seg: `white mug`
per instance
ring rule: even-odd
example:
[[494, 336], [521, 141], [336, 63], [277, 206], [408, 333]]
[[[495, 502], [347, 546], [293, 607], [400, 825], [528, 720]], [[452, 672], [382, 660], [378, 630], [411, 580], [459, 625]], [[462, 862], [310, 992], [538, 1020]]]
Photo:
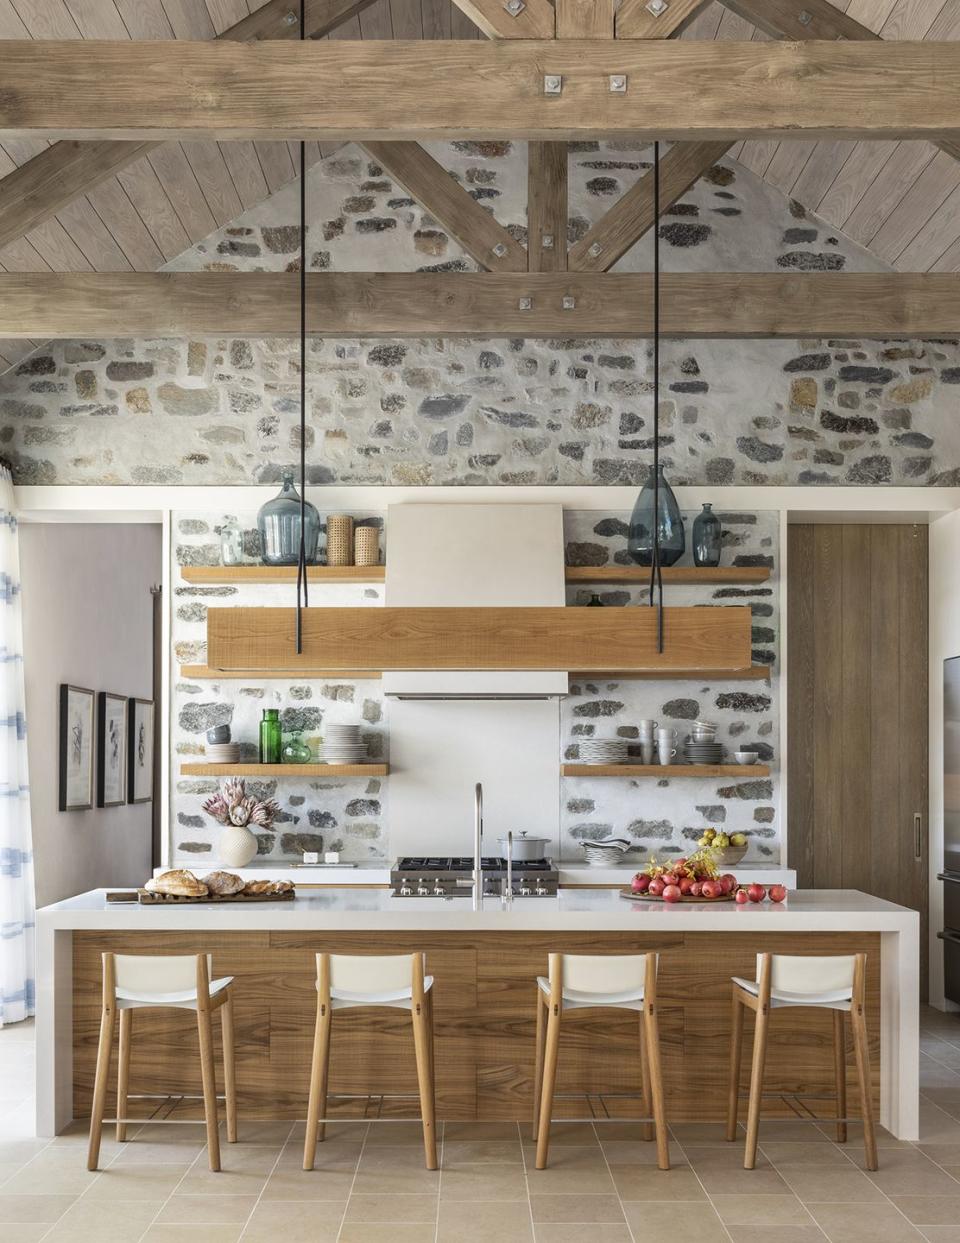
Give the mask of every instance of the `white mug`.
[[639, 722], [638, 727], [638, 732], [641, 737], [653, 735], [654, 731], [658, 729], [658, 723], [653, 720], [644, 719]]
[[641, 761], [643, 765], [648, 766], [653, 764], [655, 746], [652, 741], [645, 741], [641, 742]]
[[676, 750], [667, 746], [665, 742], [658, 744], [658, 758], [661, 766], [667, 766], [676, 755]]
[[673, 729], [664, 727], [657, 730], [656, 736], [658, 740], [672, 741], [676, 736], [676, 731]]

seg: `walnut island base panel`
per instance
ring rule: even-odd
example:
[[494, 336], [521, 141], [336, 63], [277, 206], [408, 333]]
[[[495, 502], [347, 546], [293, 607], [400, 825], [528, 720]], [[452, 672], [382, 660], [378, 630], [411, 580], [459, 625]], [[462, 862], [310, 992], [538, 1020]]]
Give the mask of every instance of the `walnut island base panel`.
[[[731, 974], [753, 977], [756, 953], [868, 954], [867, 1011], [874, 1096], [880, 1122], [901, 1139], [916, 1138], [918, 1126], [917, 914], [853, 891], [797, 891], [784, 906], [636, 906], [607, 891], [561, 892], [560, 898], [515, 903], [511, 911], [488, 899], [480, 913], [464, 903], [409, 899], [400, 904], [384, 890], [314, 892], [289, 903], [258, 907], [107, 907], [101, 890], [46, 908], [39, 913], [38, 1134], [50, 1135], [89, 1115], [99, 1026], [101, 952], [124, 953], [213, 953], [216, 972], [233, 975], [240, 1117], [305, 1118], [316, 1000], [314, 956], [318, 950], [347, 954], [424, 952], [435, 984], [437, 1118], [445, 1119], [530, 1119], [535, 1052], [535, 976], [545, 972], [548, 952], [595, 954], [660, 952], [660, 1031], [668, 1121], [721, 1121], [726, 1111]], [[640, 1086], [636, 1014], [585, 1010], [564, 1024], [555, 1116], [637, 1115]], [[383, 1103], [384, 1115], [416, 1116], [416, 1068], [405, 1015], [373, 1009], [336, 1016], [350, 1036], [333, 1041], [330, 1094], [410, 1094], [410, 1100]], [[792, 1013], [785, 1022], [772, 1021], [766, 1091], [801, 1097], [813, 1112], [831, 1117], [834, 1075], [830, 1016]], [[198, 1092], [190, 1017], [170, 1011], [142, 1015], [143, 1039], [134, 1043], [130, 1092]], [[798, 1116], [788, 1102], [772, 1096], [764, 1105], [765, 1116]], [[331, 1105], [331, 1113], [360, 1116], [362, 1101]], [[848, 1101], [856, 1109], [856, 1077], [849, 1057]]]

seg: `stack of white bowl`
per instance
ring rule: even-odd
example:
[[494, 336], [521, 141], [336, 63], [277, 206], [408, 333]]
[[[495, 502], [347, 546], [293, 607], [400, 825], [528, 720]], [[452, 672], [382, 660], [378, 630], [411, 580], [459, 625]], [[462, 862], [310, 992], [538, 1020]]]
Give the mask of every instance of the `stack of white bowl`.
[[601, 765], [618, 765], [627, 763], [628, 757], [628, 745], [625, 739], [598, 739], [590, 738], [579, 740], [579, 762], [584, 764]]
[[633, 847], [633, 843], [629, 839], [621, 838], [610, 838], [598, 841], [588, 840], [581, 841], [581, 845], [588, 864], [592, 866], [601, 866], [611, 867], [622, 863], [625, 853]]
[[329, 764], [346, 765], [366, 763], [368, 759], [366, 746], [360, 737], [360, 725], [328, 724], [324, 728], [322, 755], [322, 761]]
[[214, 743], [207, 742], [205, 749], [206, 757], [209, 762], [217, 764], [233, 764], [238, 762], [240, 757], [240, 744], [236, 742]]

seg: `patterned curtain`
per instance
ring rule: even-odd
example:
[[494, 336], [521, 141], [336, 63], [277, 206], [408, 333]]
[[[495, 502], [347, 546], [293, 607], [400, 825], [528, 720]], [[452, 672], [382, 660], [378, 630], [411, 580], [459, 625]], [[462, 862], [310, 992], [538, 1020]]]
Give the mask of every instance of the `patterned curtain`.
[[18, 529], [10, 470], [0, 466], [0, 1026], [25, 1019], [34, 1014], [35, 1002], [33, 863], [26, 738]]

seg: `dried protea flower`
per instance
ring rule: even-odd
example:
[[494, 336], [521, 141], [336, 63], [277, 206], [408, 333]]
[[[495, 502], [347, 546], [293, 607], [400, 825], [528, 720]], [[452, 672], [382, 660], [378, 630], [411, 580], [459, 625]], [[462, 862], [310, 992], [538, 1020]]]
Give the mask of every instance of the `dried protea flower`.
[[228, 806], [232, 806], [242, 801], [245, 796], [245, 781], [240, 778], [232, 778], [225, 782], [222, 793]]
[[205, 801], [202, 806], [204, 811], [211, 815], [215, 820], [221, 824], [225, 824], [229, 823], [229, 808], [222, 794], [219, 792]]
[[268, 828], [272, 826], [274, 818], [281, 810], [279, 806], [274, 800], [270, 799], [257, 804], [251, 813], [250, 822], [262, 827]]
[[256, 800], [249, 795], [230, 807], [230, 823], [236, 826], [243, 827], [247, 825], [256, 806]]

